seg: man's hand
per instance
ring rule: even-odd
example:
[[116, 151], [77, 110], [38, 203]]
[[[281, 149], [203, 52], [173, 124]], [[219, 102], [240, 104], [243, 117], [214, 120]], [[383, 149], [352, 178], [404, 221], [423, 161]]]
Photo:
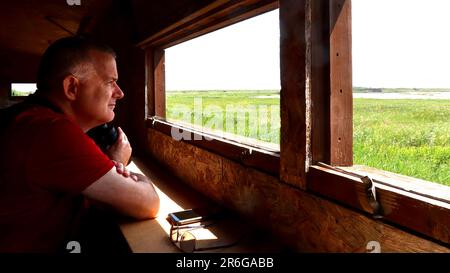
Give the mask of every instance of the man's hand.
[[133, 173], [128, 170], [121, 162], [119, 162], [112, 160], [116, 168], [117, 173], [118, 173], [127, 178], [129, 177], [133, 179], [133, 180], [137, 182], [138, 181], [138, 177], [136, 173]]
[[123, 131], [119, 126], [118, 129], [118, 138], [117, 140], [106, 152], [110, 159], [117, 162], [121, 162], [124, 166], [128, 165], [130, 157], [131, 157], [132, 149], [130, 144], [128, 141], [128, 139]]

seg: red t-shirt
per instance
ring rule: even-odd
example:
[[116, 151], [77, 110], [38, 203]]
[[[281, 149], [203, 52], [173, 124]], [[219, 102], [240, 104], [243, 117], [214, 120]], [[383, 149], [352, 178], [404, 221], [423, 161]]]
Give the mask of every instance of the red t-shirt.
[[82, 130], [78, 125], [65, 115], [56, 113], [46, 107], [36, 106], [16, 116], [6, 130], [4, 135], [0, 137], [0, 252], [55, 252], [65, 248], [77, 226], [79, 220], [79, 216], [83, 209], [84, 199], [80, 193], [91, 184], [104, 175], [114, 166], [112, 162]]

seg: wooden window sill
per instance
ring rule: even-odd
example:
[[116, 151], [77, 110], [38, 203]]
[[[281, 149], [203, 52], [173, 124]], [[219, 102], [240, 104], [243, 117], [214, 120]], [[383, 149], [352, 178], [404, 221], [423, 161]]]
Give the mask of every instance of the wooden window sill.
[[[128, 167], [133, 172], [144, 174], [153, 182], [160, 199], [160, 209], [158, 215], [155, 219], [143, 220], [135, 220], [128, 218], [119, 219], [119, 226], [133, 253], [178, 253], [182, 252], [169, 239], [170, 224], [166, 219], [169, 213], [192, 208], [201, 208], [208, 209], [220, 207], [201, 193], [192, 188], [170, 173], [161, 165], [151, 158], [139, 158], [133, 157], [132, 161]], [[223, 252], [230, 253], [280, 252], [283, 248], [276, 239], [263, 230], [257, 228], [245, 219], [233, 214], [217, 219], [215, 223], [201, 232], [196, 234], [198, 243], [197, 247], [211, 247], [236, 242], [231, 246], [207, 250], [200, 253]], [[249, 234], [245, 238], [241, 234]]]
[[307, 176], [307, 190], [369, 214], [373, 215], [374, 211], [366, 194], [367, 190], [360, 177], [367, 175], [371, 178], [376, 189], [376, 198], [382, 209], [380, 220], [388, 222], [406, 230], [421, 234], [430, 239], [447, 246], [450, 242], [450, 202], [448, 198], [450, 192], [448, 187], [418, 180], [388, 173], [383, 171], [366, 168], [365, 171], [360, 167], [337, 168], [328, 166], [324, 164], [310, 166]]
[[351, 167], [335, 167], [346, 172], [355, 174], [359, 176], [370, 176], [376, 183], [386, 185], [395, 188], [401, 189], [401, 190], [444, 202], [450, 203], [450, 187], [440, 184], [411, 177], [390, 172], [362, 165], [355, 165]]
[[225, 157], [249, 167], [251, 167], [272, 175], [277, 176], [279, 175], [280, 157], [279, 152], [263, 149], [260, 147], [255, 147], [231, 140], [225, 139], [190, 128], [184, 127], [178, 124], [172, 123], [163, 119], [155, 117], [147, 118], [147, 128], [151, 128], [170, 136], [172, 136], [172, 129], [177, 130], [177, 132], [183, 132], [187, 137], [182, 138], [180, 141], [202, 148]]

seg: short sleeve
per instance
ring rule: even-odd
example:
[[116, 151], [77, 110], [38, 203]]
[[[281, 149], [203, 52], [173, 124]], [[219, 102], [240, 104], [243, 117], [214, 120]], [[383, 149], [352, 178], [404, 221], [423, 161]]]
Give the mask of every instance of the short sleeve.
[[47, 189], [77, 194], [81, 192], [90, 185], [108, 172], [114, 165], [112, 161], [101, 151], [91, 138], [90, 138], [73, 122], [66, 118], [59, 118], [53, 120], [43, 127], [37, 135], [33, 137], [27, 161], [27, 180], [33, 184]]

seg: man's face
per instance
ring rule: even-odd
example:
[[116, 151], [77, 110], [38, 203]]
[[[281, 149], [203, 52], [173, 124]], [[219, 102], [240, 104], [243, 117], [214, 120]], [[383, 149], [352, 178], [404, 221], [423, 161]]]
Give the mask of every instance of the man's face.
[[120, 99], [125, 95], [117, 84], [118, 75], [116, 66], [116, 62], [113, 56], [107, 53], [92, 50], [90, 53], [90, 57], [92, 60], [92, 67], [88, 71], [85, 76], [80, 79], [79, 91], [77, 99], [74, 103], [74, 110], [75, 108], [77, 118], [84, 128], [88, 128], [89, 129], [107, 122], [112, 121], [115, 115], [113, 111], [116, 105], [116, 101]]

